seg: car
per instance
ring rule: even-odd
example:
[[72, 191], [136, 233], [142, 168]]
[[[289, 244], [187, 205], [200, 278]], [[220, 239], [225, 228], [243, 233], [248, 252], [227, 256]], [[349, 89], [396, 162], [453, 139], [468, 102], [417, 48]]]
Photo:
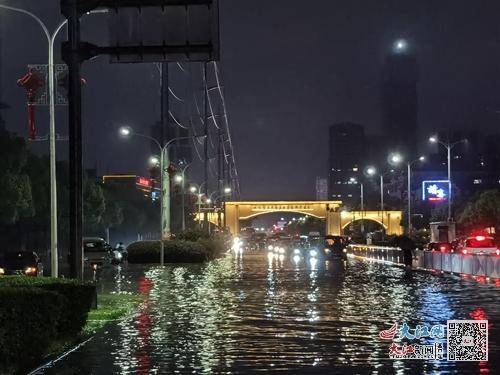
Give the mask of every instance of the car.
[[0, 276], [5, 275], [15, 275], [38, 276], [43, 276], [43, 265], [40, 260], [38, 256], [35, 252], [29, 251], [19, 251], [17, 252], [10, 252], [4, 255], [3, 259], [0, 263]]
[[461, 241], [456, 249], [464, 254], [499, 254], [499, 250], [495, 243], [494, 238], [486, 234], [478, 234], [478, 235], [467, 237], [465, 240]]
[[452, 252], [454, 251], [454, 247], [452, 243], [448, 242], [432, 242], [427, 245], [426, 251], [437, 251], [447, 253]]
[[85, 237], [83, 240], [83, 250], [84, 262], [93, 266], [96, 265], [103, 265], [113, 263], [119, 263], [121, 259], [118, 261], [116, 253], [119, 252], [113, 252], [112, 248], [103, 238], [97, 237]]
[[347, 259], [347, 252], [348, 238], [344, 236], [332, 235], [326, 235], [325, 238], [324, 245], [323, 254], [326, 259]]

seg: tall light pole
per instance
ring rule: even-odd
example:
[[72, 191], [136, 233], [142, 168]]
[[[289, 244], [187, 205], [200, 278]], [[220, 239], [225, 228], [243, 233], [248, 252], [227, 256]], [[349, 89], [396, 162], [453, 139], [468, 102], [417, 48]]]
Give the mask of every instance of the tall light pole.
[[119, 132], [121, 136], [127, 138], [131, 136], [136, 136], [148, 139], [154, 143], [158, 148], [160, 155], [160, 160], [150, 160], [157, 163], [159, 162], [160, 172], [160, 179], [161, 181], [160, 186], [161, 194], [160, 199], [161, 203], [160, 222], [161, 235], [160, 236], [160, 264], [164, 266], [164, 245], [163, 241], [170, 238], [171, 229], [170, 226], [170, 180], [168, 171], [169, 161], [168, 149], [175, 141], [194, 138], [189, 136], [178, 137], [170, 140], [164, 145], [162, 146], [160, 142], [153, 137], [143, 134], [134, 132], [131, 127], [120, 127]]
[[355, 184], [359, 184], [360, 186], [360, 200], [361, 220], [361, 232], [364, 233], [364, 221], [363, 223], [364, 215], [364, 185], [363, 183], [358, 181], [355, 177], [351, 177], [349, 180], [349, 182]]
[[463, 139], [452, 143], [448, 142], [443, 142], [439, 140], [437, 136], [430, 136], [428, 142], [441, 144], [443, 146], [447, 149], [447, 157], [448, 189], [448, 221], [452, 221], [452, 212], [451, 214], [452, 206], [452, 196], [451, 167], [451, 150], [457, 145], [461, 143], [466, 143], [468, 139]]
[[197, 198], [198, 212], [198, 225], [199, 229], [202, 229], [201, 214], [202, 196], [203, 198], [202, 188], [204, 184], [204, 182], [200, 184], [200, 185], [192, 183], [192, 185], [189, 189], [192, 194], [196, 194]]
[[186, 228], [185, 217], [185, 173], [187, 169], [193, 163], [189, 163], [181, 169], [181, 173], [180, 174], [175, 176], [174, 179], [175, 182], [181, 183], [181, 198], [182, 214], [181, 212], [182, 218], [182, 229], [184, 232]]
[[[13, 11], [27, 15], [36, 21], [42, 29], [47, 39], [48, 45], [48, 81], [49, 111], [49, 147], [50, 181], [50, 215], [51, 219], [50, 230], [51, 277], [58, 277], [58, 251], [57, 214], [57, 186], [56, 163], [56, 147], [55, 116], [54, 67], [54, 45], [56, 37], [62, 29], [67, 23], [67, 18], [56, 27], [55, 31], [51, 34], [43, 21], [37, 16], [31, 12], [24, 9], [0, 4], [0, 8]], [[107, 10], [97, 10], [89, 13], [100, 13], [107, 12]]]
[[[382, 226], [384, 226], [384, 208], [385, 210], [384, 201], [384, 172], [382, 171], [378, 172], [374, 166], [368, 166], [365, 170], [366, 175], [373, 177], [379, 173], [380, 183], [380, 210], [382, 214]], [[403, 159], [401, 155], [397, 153], [389, 154], [389, 158], [388, 160], [391, 165], [397, 165], [401, 163]], [[393, 172], [393, 170], [390, 171]]]
[[407, 219], [408, 227], [407, 225], [408, 231], [408, 236], [411, 236], [412, 231], [411, 212], [411, 167], [414, 163], [418, 162], [422, 162], [425, 161], [425, 156], [420, 156], [419, 158], [407, 163], [407, 209], [408, 221]]

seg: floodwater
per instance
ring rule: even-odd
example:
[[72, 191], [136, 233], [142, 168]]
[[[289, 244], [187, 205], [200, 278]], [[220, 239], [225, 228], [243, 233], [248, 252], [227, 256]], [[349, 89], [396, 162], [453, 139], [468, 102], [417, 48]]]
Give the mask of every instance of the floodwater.
[[[469, 373], [494, 374], [499, 365], [499, 341], [500, 307], [498, 286], [457, 277], [407, 271], [391, 265], [351, 259], [346, 262], [314, 262], [301, 258], [294, 261], [288, 255], [282, 260], [268, 257], [266, 253], [253, 254], [230, 254], [225, 258], [203, 265], [191, 265], [156, 267], [122, 266], [103, 274], [101, 288], [118, 292], [137, 291], [145, 296], [145, 301], [132, 316], [107, 326], [91, 340], [50, 367], [40, 370], [38, 374], [240, 374], [275, 371], [285, 374], [372, 374]], [[379, 332], [390, 327], [395, 322], [407, 322], [410, 326], [444, 324], [450, 319], [489, 319], [489, 362], [450, 362], [446, 360], [389, 360], [390, 341], [379, 338]]]

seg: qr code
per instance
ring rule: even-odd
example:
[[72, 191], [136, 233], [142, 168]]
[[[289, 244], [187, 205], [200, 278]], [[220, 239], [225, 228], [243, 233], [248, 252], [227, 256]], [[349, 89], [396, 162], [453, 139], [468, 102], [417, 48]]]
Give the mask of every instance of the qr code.
[[447, 320], [447, 340], [448, 348], [447, 359], [450, 361], [488, 361], [488, 320]]

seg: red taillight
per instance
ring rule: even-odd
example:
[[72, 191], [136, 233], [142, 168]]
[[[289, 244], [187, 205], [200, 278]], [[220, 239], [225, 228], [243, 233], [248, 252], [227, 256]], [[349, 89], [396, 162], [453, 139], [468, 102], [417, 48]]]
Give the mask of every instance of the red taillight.
[[496, 255], [499, 256], [500, 254], [500, 249], [497, 249], [496, 251]]
[[467, 254], [467, 250], [465, 249], [462, 251], [465, 256]]
[[478, 241], [483, 241], [487, 238], [485, 236], [479, 235], [474, 238]]
[[440, 249], [443, 253], [444, 252], [448, 250], [448, 247], [444, 245], [442, 245], [441, 247], [440, 245]]

